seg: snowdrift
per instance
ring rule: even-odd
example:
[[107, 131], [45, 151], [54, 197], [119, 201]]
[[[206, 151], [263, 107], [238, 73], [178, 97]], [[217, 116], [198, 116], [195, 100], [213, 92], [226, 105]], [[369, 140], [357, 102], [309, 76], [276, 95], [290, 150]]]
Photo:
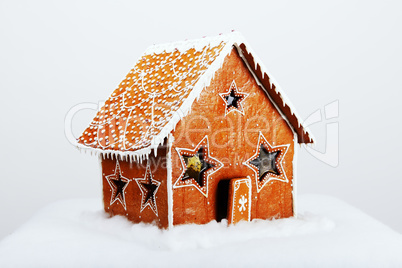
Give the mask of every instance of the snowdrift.
[[61, 201], [47, 206], [15, 232], [0, 242], [0, 267], [16, 266], [21, 267], [154, 267], [218, 267], [222, 266], [245, 267], [352, 267], [402, 267], [402, 235], [396, 232], [360, 211], [332, 197], [316, 195], [306, 195], [299, 198], [300, 213], [298, 219], [292, 218], [268, 221], [258, 220], [251, 222], [242, 222], [234, 226], [227, 227], [225, 222], [212, 222], [203, 226], [193, 225], [177, 226], [170, 230], [160, 230], [155, 226], [143, 224], [132, 224], [122, 217], [109, 218], [102, 210], [101, 201], [97, 199], [81, 199]]

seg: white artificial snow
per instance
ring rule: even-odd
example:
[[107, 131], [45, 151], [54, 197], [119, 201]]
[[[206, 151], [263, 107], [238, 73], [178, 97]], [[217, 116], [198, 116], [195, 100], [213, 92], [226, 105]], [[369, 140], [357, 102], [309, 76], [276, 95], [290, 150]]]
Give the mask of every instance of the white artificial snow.
[[299, 217], [269, 221], [242, 222], [234, 226], [226, 227], [225, 222], [220, 223], [212, 222], [206, 225], [189, 225], [177, 226], [170, 230], [161, 230], [152, 225], [142, 224], [134, 224], [119, 216], [110, 218], [103, 212], [100, 199], [82, 199], [61, 201], [46, 207], [12, 234], [0, 242], [0, 267], [167, 267], [359, 267], [402, 267], [402, 235], [394, 231], [360, 211], [334, 198], [316, 195], [300, 196]]

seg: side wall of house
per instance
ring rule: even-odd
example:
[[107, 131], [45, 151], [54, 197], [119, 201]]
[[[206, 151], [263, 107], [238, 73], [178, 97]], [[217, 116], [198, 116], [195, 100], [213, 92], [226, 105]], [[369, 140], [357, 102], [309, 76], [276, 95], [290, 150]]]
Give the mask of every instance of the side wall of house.
[[[210, 85], [201, 94], [200, 98], [194, 102], [191, 113], [181, 120], [173, 133], [174, 139], [172, 147], [173, 224], [194, 223], [204, 224], [217, 218], [218, 186], [220, 181], [234, 178], [251, 177], [252, 186], [251, 219], [262, 218], [262, 219], [288, 217], [293, 215], [292, 183], [293, 173], [294, 136], [292, 130], [269, 99], [266, 94], [258, 85], [237, 51], [235, 49], [227, 56], [221, 69], [217, 71]], [[210, 156], [221, 162], [224, 166], [210, 175], [207, 186], [208, 192], [207, 197], [190, 184], [182, 187], [175, 187], [183, 172], [181, 157], [177, 148], [193, 149], [206, 135], [208, 139]], [[254, 171], [243, 163], [257, 153], [259, 149], [258, 143], [260, 132], [272, 146], [287, 145], [288, 149], [282, 162], [283, 170], [289, 182], [274, 180], [269, 182], [257, 193], [257, 186], [258, 180]], [[239, 91], [249, 94], [242, 102], [244, 114], [238, 111], [233, 111], [225, 115], [226, 104], [219, 94], [228, 92], [234, 80]]]
[[[167, 187], [166, 147], [159, 147], [156, 158], [152, 152], [149, 158], [141, 163], [128, 161], [119, 159], [119, 163], [122, 177], [126, 178], [129, 182], [125, 190], [125, 198], [126, 208], [119, 199], [114, 200], [112, 185], [108, 181], [107, 176], [114, 175], [116, 171], [116, 158], [111, 159], [107, 158], [101, 158], [104, 209], [111, 215], [124, 215], [131, 221], [137, 223], [141, 222], [154, 223], [161, 228], [168, 228], [168, 210]], [[155, 191], [155, 205], [149, 202], [145, 203], [147, 196], [146, 187], [141, 190], [140, 183], [149, 183], [149, 173], [152, 174], [153, 184], [156, 185], [160, 183], [159, 187]], [[147, 171], [148, 175], [146, 176]]]

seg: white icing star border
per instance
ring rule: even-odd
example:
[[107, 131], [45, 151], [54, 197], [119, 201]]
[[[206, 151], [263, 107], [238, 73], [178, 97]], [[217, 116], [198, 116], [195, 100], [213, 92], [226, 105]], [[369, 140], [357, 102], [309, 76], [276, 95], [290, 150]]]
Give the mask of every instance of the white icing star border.
[[[225, 116], [230, 113], [236, 111], [244, 115], [244, 111], [243, 107], [242, 102], [248, 97], [249, 93], [241, 92], [239, 91], [235, 82], [235, 80], [233, 80], [230, 86], [228, 91], [223, 93], [219, 93], [220, 96], [223, 100], [225, 104]], [[239, 94], [243, 95], [242, 99], [240, 100], [238, 104], [240, 108], [238, 109], [237, 109], [234, 107], [227, 108], [227, 101], [224, 96], [229, 96], [232, 89], [233, 88], [235, 92], [235, 95]]]
[[[141, 203], [140, 214], [148, 205], [157, 217], [158, 217], [158, 212], [156, 198], [156, 194], [158, 191], [161, 182], [157, 181], [158, 180], [153, 179], [152, 173], [150, 170], [150, 165], [148, 161], [144, 178], [136, 178], [134, 179], [136, 182], [141, 192], [142, 197], [141, 199]], [[146, 193], [143, 187], [145, 187], [140, 183], [148, 183], [149, 181], [147, 177], [148, 173], [149, 174], [151, 181], [153, 185], [156, 185], [156, 189], [153, 193], [153, 198], [154, 202], [153, 202], [149, 199], [144, 203], [146, 197]], [[151, 204], [152, 202], [155, 206], [154, 208], [152, 204]]]
[[[118, 199], [123, 206], [126, 211], [127, 209], [126, 210], [125, 194], [125, 190], [128, 185], [130, 181], [131, 180], [127, 178], [123, 176], [122, 176], [120, 167], [119, 162], [116, 158], [116, 162], [115, 173], [110, 175], [105, 176], [106, 179], [108, 183], [112, 190], [111, 198], [110, 203], [110, 207]], [[111, 178], [114, 177], [116, 180], [119, 173], [121, 180], [126, 182], [126, 184], [123, 188], [122, 191], [122, 195], [120, 195], [116, 198], [114, 198], [117, 189], [116, 186], [111, 182]], [[121, 199], [122, 196], [122, 201]]]
[[[208, 136], [206, 135], [193, 149], [183, 148], [179, 148], [177, 147], [175, 148], [182, 166], [182, 171], [179, 176], [175, 182], [173, 186], [174, 189], [184, 187], [193, 187], [197, 189], [202, 194], [206, 197], [208, 197], [208, 183], [210, 176], [223, 167], [224, 165], [222, 162], [215, 158], [210, 156], [210, 153]], [[205, 179], [205, 184], [202, 188], [206, 187], [205, 188], [205, 193], [198, 184], [192, 179], [186, 180], [192, 183], [187, 183], [183, 185], [177, 185], [181, 180], [186, 170], [186, 165], [184, 160], [182, 156], [182, 151], [191, 151], [195, 152], [200, 146], [204, 141], [205, 140], [206, 140], [207, 152], [207, 157], [220, 164], [207, 171], [206, 180]]]
[[[260, 130], [256, 151], [254, 155], [242, 163], [244, 165], [252, 169], [255, 175], [257, 193], [259, 193], [264, 186], [269, 182], [274, 180], [281, 181], [287, 183], [289, 182], [282, 164], [283, 161], [290, 145], [290, 144], [281, 145], [273, 146], [269, 143], [263, 135], [261, 131]], [[283, 173], [284, 180], [279, 177], [272, 174], [267, 174], [268, 178], [268, 179], [264, 178], [262, 182], [264, 182], [263, 183], [260, 188], [259, 184], [262, 181], [259, 181], [258, 171], [257, 171], [255, 166], [251, 164], [249, 162], [258, 157], [260, 149], [260, 145], [265, 142], [270, 148], [270, 149], [274, 150], [277, 148], [285, 147], [287, 149], [283, 152], [283, 156], [281, 159], [279, 164]], [[261, 143], [261, 139], [265, 140]]]

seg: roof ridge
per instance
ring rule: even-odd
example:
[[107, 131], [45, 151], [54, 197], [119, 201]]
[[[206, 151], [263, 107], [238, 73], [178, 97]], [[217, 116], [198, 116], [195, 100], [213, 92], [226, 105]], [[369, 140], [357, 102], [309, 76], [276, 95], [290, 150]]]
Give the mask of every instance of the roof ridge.
[[177, 41], [173, 42], [157, 44], [148, 47], [145, 51], [143, 55], [156, 54], [163, 53], [167, 53], [175, 51], [184, 52], [192, 48], [193, 48], [197, 51], [201, 50], [208, 45], [212, 46], [216, 46], [223, 42], [228, 43], [236, 41], [234, 40], [239, 40], [243, 41], [244, 39], [243, 35], [239, 32], [234, 31], [225, 34], [221, 34], [214, 36], [206, 37], [194, 39]]

